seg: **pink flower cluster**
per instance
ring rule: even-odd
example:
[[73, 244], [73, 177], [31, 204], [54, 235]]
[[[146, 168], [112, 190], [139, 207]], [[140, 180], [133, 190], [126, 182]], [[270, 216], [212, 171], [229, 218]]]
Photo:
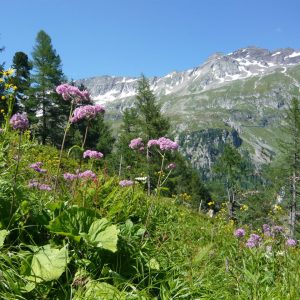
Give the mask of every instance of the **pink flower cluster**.
[[245, 236], [245, 230], [242, 228], [237, 228], [239, 229], [235, 230], [234, 235], [238, 238]]
[[74, 86], [67, 84], [63, 84], [56, 87], [56, 91], [57, 93], [62, 95], [63, 99], [67, 101], [70, 100], [75, 102], [73, 103], [77, 103], [86, 102], [90, 101], [90, 97], [88, 91], [81, 91], [75, 86]]
[[256, 234], [250, 234], [250, 236], [246, 243], [246, 246], [249, 248], [253, 248], [260, 245], [261, 241], [262, 240], [260, 236]]
[[121, 180], [119, 183], [119, 185], [122, 187], [126, 187], [131, 186], [135, 183], [131, 180]]
[[171, 163], [167, 165], [167, 169], [172, 170], [176, 168], [176, 164], [175, 163]]
[[266, 237], [274, 237], [274, 236], [279, 234], [284, 233], [284, 228], [281, 226], [276, 225], [271, 227], [267, 224], [263, 224], [263, 232]]
[[[262, 245], [264, 241], [264, 239], [268, 241], [272, 240], [272, 239], [276, 241], [276, 238], [283, 236], [284, 236], [285, 228], [281, 226], [276, 225], [271, 227], [267, 224], [263, 224], [263, 233], [264, 235], [262, 237], [256, 234], [250, 234], [250, 235], [245, 244], [246, 247], [251, 248], [258, 247]], [[242, 228], [237, 228], [234, 233], [234, 236], [238, 238], [242, 238], [246, 235], [246, 231]], [[289, 247], [294, 247], [297, 245], [297, 241], [293, 239], [289, 238], [287, 238], [285, 242], [285, 245]], [[266, 249], [268, 249], [268, 251], [272, 251], [272, 247], [273, 246], [267, 245]]]
[[92, 179], [96, 178], [96, 174], [90, 170], [86, 170], [86, 171], [79, 173], [78, 176], [79, 178], [88, 179]]
[[95, 118], [97, 115], [105, 112], [105, 108], [101, 105], [87, 105], [76, 108], [75, 111], [74, 109], [73, 115], [70, 120], [71, 123], [76, 123], [84, 119], [90, 120], [91, 119]]
[[287, 239], [286, 242], [286, 246], [291, 247], [295, 247], [297, 243], [297, 241], [293, 239]]
[[79, 173], [74, 174], [70, 173], [66, 173], [63, 175], [64, 179], [70, 181], [74, 180], [78, 178], [85, 179], [94, 179], [96, 178], [96, 174], [90, 170], [86, 170], [86, 171]]
[[42, 162], [37, 162], [32, 164], [30, 166], [28, 166], [37, 172], [41, 173], [45, 173], [48, 171], [46, 170], [41, 168], [43, 164]]
[[129, 145], [130, 148], [134, 150], [144, 150], [144, 143], [142, 142], [142, 138], [138, 137], [140, 138], [136, 138], [132, 140], [131, 141]]
[[15, 113], [11, 118], [9, 123], [13, 128], [13, 129], [22, 131], [26, 130], [29, 126], [29, 122], [26, 113]]
[[33, 179], [29, 181], [28, 186], [30, 188], [38, 188], [40, 190], [51, 191], [52, 189], [50, 185], [44, 184], [40, 184], [37, 180]]
[[100, 152], [91, 150], [86, 150], [83, 154], [83, 158], [101, 159], [103, 156], [104, 155]]
[[148, 147], [149, 148], [155, 145], [158, 145], [162, 151], [177, 150], [179, 146], [178, 145], [177, 143], [167, 138], [163, 137], [162, 137], [157, 140], [153, 139], [154, 140], [149, 140], [147, 145]]

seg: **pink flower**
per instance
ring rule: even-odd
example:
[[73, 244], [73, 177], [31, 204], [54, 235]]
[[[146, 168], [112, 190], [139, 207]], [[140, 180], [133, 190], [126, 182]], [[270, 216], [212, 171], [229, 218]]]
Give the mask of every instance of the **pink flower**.
[[260, 245], [261, 239], [261, 237], [259, 235], [255, 234], [250, 234], [250, 236], [248, 240], [247, 241], [246, 245], [248, 248], [252, 248]]
[[57, 93], [62, 95], [63, 99], [67, 101], [68, 100], [74, 101], [74, 103], [86, 102], [90, 101], [90, 97], [88, 91], [81, 91], [75, 86], [74, 86], [67, 84], [64, 84], [57, 86], [56, 91]]
[[28, 166], [37, 172], [42, 173], [44, 173], [48, 171], [44, 169], [41, 169], [41, 168], [43, 164], [42, 162], [37, 162], [32, 164], [30, 166]]
[[297, 241], [293, 239], [287, 239], [286, 242], [286, 246], [291, 247], [295, 247], [297, 243]]
[[45, 184], [41, 184], [37, 187], [41, 190], [51, 191], [52, 189], [49, 185]]
[[119, 185], [122, 187], [126, 187], [131, 186], [135, 183], [133, 181], [129, 180], [123, 180], [119, 182]]
[[79, 173], [78, 176], [79, 178], [88, 179], [92, 179], [96, 178], [96, 174], [90, 170], [86, 170], [86, 171]]
[[46, 184], [41, 184], [35, 179], [33, 179], [29, 181], [28, 186], [30, 188], [38, 188], [40, 190], [51, 191], [52, 189], [50, 185]]
[[103, 154], [101, 152], [90, 150], [86, 150], [83, 154], [83, 158], [86, 158], [99, 159], [103, 157]]
[[168, 163], [167, 169], [170, 169], [171, 170], [176, 168], [176, 164], [174, 163], [170, 163], [169, 165]]
[[9, 122], [12, 127], [16, 130], [25, 131], [29, 126], [29, 122], [26, 113], [15, 113], [11, 118]]
[[152, 139], [153, 140], [149, 140], [147, 144], [148, 149], [149, 148], [156, 145], [160, 145], [159, 144], [158, 140]]
[[239, 229], [235, 230], [234, 235], [239, 238], [245, 236], [245, 230], [242, 228], [237, 228]]
[[178, 144], [175, 142], [167, 138], [163, 137], [159, 138], [158, 140], [160, 148], [162, 151], [167, 150], [177, 150], [178, 148]]
[[71, 181], [76, 179], [77, 177], [78, 179], [78, 175], [76, 174], [69, 173], [65, 173], [63, 176], [65, 180], [67, 180]]
[[75, 111], [74, 109], [73, 115], [70, 120], [71, 123], [76, 123], [84, 119], [90, 120], [91, 119], [95, 118], [97, 115], [105, 112], [105, 108], [101, 105], [87, 105], [76, 108]]
[[147, 144], [148, 148], [152, 147], [153, 146], [157, 145], [161, 148], [159, 149], [163, 151], [168, 150], [166, 151], [173, 150], [177, 150], [178, 148], [178, 144], [175, 142], [167, 138], [163, 137], [162, 137], [157, 140], [149, 140]]
[[143, 141], [142, 143], [142, 138], [139, 137], [139, 138], [132, 139], [129, 145], [130, 148], [134, 150], [136, 150], [142, 148], [144, 145]]

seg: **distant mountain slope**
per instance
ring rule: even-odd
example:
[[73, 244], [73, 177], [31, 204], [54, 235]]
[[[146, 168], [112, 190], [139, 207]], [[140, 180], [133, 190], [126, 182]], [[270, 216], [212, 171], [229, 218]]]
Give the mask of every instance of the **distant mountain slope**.
[[[288, 48], [271, 52], [265, 49], [253, 47], [248, 47], [226, 55], [218, 53], [213, 55], [203, 64], [192, 69], [181, 72], [173, 72], [161, 78], [155, 77], [150, 79], [151, 86], [162, 106], [165, 113], [169, 115], [172, 121], [174, 133], [180, 141], [182, 150], [199, 170], [204, 169], [209, 171], [223, 143], [235, 133], [242, 139], [241, 147], [249, 151], [254, 162], [258, 165], [267, 162], [274, 157], [278, 151], [277, 140], [281, 135], [281, 128], [284, 110], [293, 96], [299, 96], [300, 76], [300, 51]], [[131, 105], [135, 94], [138, 78], [101, 76], [77, 81], [86, 85], [95, 101], [106, 104], [109, 118], [114, 121], [113, 125], [117, 127], [123, 109]], [[205, 143], [215, 143], [214, 154], [210, 153], [210, 147], [205, 146]], [[209, 134], [211, 134], [214, 140], [209, 139]]]

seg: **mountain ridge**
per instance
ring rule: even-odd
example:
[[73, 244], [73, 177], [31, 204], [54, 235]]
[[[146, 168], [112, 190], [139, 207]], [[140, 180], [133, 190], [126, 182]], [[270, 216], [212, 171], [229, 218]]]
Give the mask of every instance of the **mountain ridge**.
[[[228, 54], [214, 54], [198, 67], [179, 72], [174, 71], [162, 77], [155, 77], [149, 78], [150, 84], [164, 113], [170, 118], [172, 126], [172, 134], [180, 143], [180, 149], [198, 170], [204, 170], [204, 176], [211, 172], [213, 164], [221, 152], [225, 143], [233, 139], [242, 139], [238, 147], [243, 151], [247, 151], [253, 162], [258, 167], [276, 158], [280, 152], [278, 145], [278, 139], [283, 138], [282, 128], [285, 124], [284, 113], [292, 97], [299, 97], [300, 77], [300, 51], [290, 48], [284, 48], [271, 51], [261, 48], [250, 47], [240, 49]], [[92, 98], [97, 102], [104, 103], [107, 108], [107, 117], [117, 134], [124, 109], [133, 106], [138, 77], [116, 77], [104, 76], [78, 81], [77, 85], [83, 83], [91, 93]]]
[[[235, 80], [244, 79], [254, 76], [263, 76], [281, 67], [283, 68], [282, 72], [286, 72], [286, 68], [300, 64], [300, 50], [296, 50], [291, 48], [282, 48], [271, 51], [253, 46], [239, 49], [229, 54], [214, 53], [202, 64], [193, 68], [182, 71], [173, 71], [162, 77], [149, 77], [151, 87], [157, 96], [161, 96], [176, 93], [185, 88], [185, 86], [196, 81], [198, 84], [198, 91], [211, 89], [228, 84]], [[76, 84], [84, 84], [90, 92], [93, 99], [99, 103], [104, 103], [125, 98], [134, 96], [137, 85], [138, 77], [114, 76], [94, 76], [89, 78], [77, 80]]]

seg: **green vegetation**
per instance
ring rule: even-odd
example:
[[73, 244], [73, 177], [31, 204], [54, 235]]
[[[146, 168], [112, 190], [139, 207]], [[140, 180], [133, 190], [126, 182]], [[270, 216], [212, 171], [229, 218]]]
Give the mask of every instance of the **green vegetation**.
[[[145, 77], [140, 79], [135, 107], [124, 112], [122, 129], [115, 152], [112, 145], [114, 141], [103, 115], [106, 109], [101, 105], [94, 105], [85, 89], [68, 84], [61, 84], [62, 74], [59, 57], [52, 48], [50, 37], [44, 32], [39, 32], [34, 54], [35, 84], [29, 85], [31, 63], [23, 52], [16, 54], [14, 62], [17, 70], [0, 70], [1, 121], [0, 142], [0, 299], [86, 299], [90, 300], [129, 299], [153, 300], [186, 299], [300, 299], [300, 276], [298, 270], [300, 256], [297, 214], [299, 198], [297, 183], [299, 176], [299, 101], [294, 99], [285, 121], [287, 141], [280, 160], [259, 170], [253, 164], [236, 130], [227, 131], [228, 127], [190, 131], [191, 140], [202, 137], [205, 145], [209, 144], [217, 164], [208, 166], [213, 174], [205, 184], [184, 157], [177, 152], [178, 144], [167, 137], [170, 125], [168, 118], [161, 111]], [[248, 136], [258, 134], [261, 128], [245, 131]], [[38, 59], [45, 54], [53, 60], [50, 68], [48, 59]], [[219, 148], [214, 141], [219, 139], [223, 140]], [[42, 108], [42, 114], [36, 114], [38, 108]], [[257, 142], [264, 143], [266, 135]], [[27, 110], [30, 122], [22, 109]], [[282, 202], [282, 197], [290, 200]]]

